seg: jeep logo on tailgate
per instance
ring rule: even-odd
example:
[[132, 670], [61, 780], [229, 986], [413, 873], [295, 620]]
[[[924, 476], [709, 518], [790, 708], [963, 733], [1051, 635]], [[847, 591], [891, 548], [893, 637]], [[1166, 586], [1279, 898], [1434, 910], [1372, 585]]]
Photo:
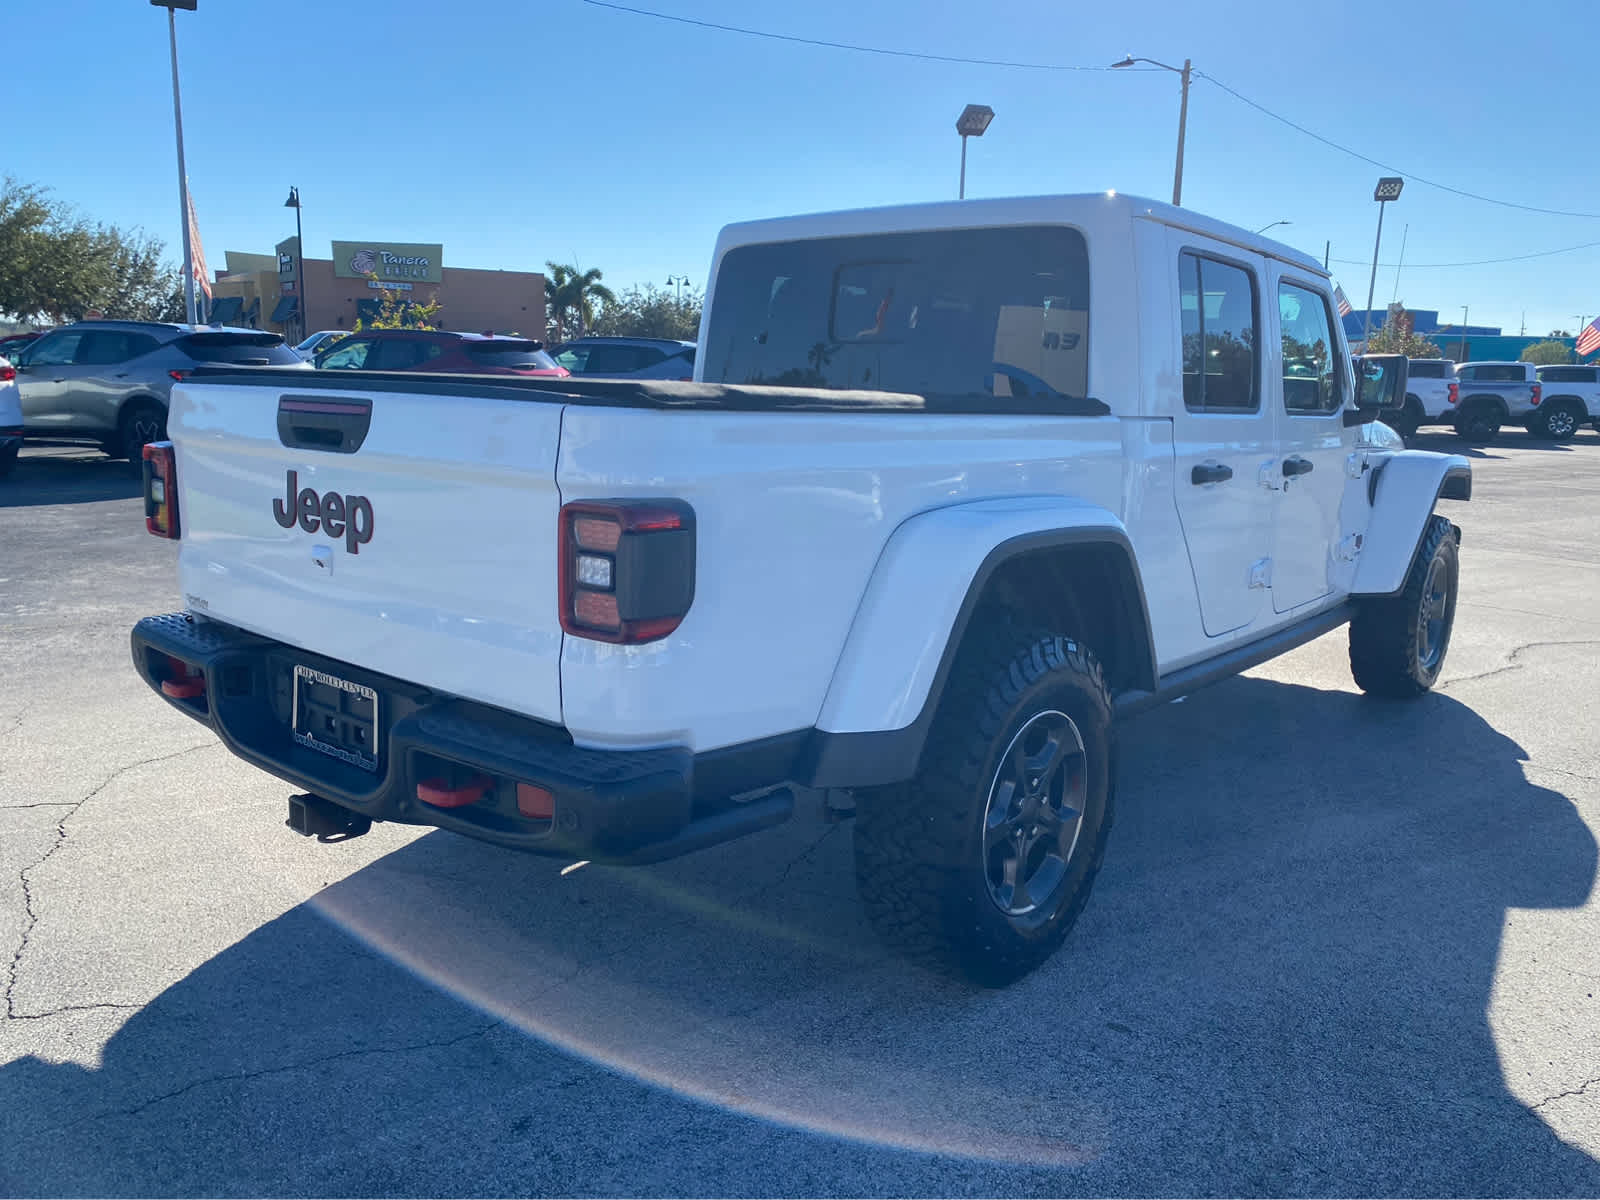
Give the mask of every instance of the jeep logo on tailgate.
[[273, 517], [282, 528], [289, 529], [297, 523], [306, 533], [315, 533], [320, 529], [332, 538], [343, 537], [349, 554], [358, 554], [360, 546], [371, 541], [374, 528], [374, 513], [370, 501], [364, 496], [330, 491], [320, 496], [311, 488], [297, 489], [297, 471], [287, 470], [286, 497], [272, 501]]

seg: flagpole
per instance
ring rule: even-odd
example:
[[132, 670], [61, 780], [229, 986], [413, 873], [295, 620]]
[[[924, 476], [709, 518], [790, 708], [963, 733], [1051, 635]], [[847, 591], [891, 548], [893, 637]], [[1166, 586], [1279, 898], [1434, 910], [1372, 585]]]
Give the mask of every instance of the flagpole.
[[180, 202], [183, 254], [183, 267], [186, 317], [188, 324], [197, 324], [197, 317], [190, 226], [190, 210], [184, 151], [175, 22], [175, 10], [169, 6], [169, 36], [178, 168], [180, 188]]
[[1409, 229], [1408, 222], [1404, 227], [1401, 246], [1397, 263], [1394, 290], [1390, 304], [1397, 302], [1399, 281], [1404, 258], [1405, 247]]

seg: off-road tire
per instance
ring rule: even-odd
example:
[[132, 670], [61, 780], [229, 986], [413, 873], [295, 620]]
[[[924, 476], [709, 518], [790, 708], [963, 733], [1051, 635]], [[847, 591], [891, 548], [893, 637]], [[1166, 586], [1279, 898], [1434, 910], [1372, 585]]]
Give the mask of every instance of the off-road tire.
[[1530, 432], [1541, 439], [1563, 442], [1571, 441], [1586, 420], [1586, 413], [1571, 401], [1559, 400], [1542, 407], [1529, 424]]
[[[1035, 969], [1059, 947], [1084, 906], [1101, 862], [1112, 821], [1115, 773], [1111, 699], [1098, 661], [1089, 649], [1070, 637], [1022, 632], [1000, 620], [970, 633], [954, 666], [934, 719], [918, 775], [906, 783], [858, 793], [854, 845], [858, 889], [870, 922], [887, 942], [913, 959], [938, 968], [957, 971], [986, 986], [1002, 986]], [[1010, 916], [992, 896], [983, 825], [1003, 755], [1031, 719], [1069, 717], [1083, 746], [1082, 816], [1059, 881], [1034, 913]]]
[[1469, 400], [1464, 404], [1455, 421], [1456, 433], [1464, 440], [1473, 444], [1488, 443], [1498, 434], [1502, 426], [1499, 406], [1492, 400]]
[[162, 440], [165, 436], [167, 412], [158, 403], [148, 400], [134, 400], [124, 407], [119, 418], [118, 435], [115, 452], [107, 450], [113, 457], [127, 459], [136, 471], [142, 470], [142, 449], [147, 442]]
[[[1447, 518], [1432, 515], [1402, 591], [1396, 596], [1362, 598], [1349, 630], [1349, 657], [1354, 680], [1366, 694], [1391, 698], [1412, 698], [1433, 688], [1446, 656], [1455, 615], [1459, 574], [1457, 530]], [[1432, 595], [1435, 563], [1443, 564], [1445, 609], [1439, 628], [1431, 637], [1425, 637], [1424, 594]]]

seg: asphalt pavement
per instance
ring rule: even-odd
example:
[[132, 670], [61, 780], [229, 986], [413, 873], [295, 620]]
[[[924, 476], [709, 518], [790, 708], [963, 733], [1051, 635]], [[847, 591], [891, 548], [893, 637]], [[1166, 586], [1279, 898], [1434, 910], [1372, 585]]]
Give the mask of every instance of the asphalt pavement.
[[1565, 447], [1510, 432], [1474, 455], [1475, 499], [1442, 507], [1464, 530], [1459, 617], [1442, 687], [1414, 704], [1368, 701], [1352, 687], [1343, 631], [1124, 727], [1118, 821], [1093, 899], [1060, 955], [1016, 987], [993, 993], [928, 975], [884, 955], [854, 901], [848, 824], [827, 824], [814, 807], [780, 829], [652, 868], [576, 870], [438, 832], [384, 826], [342, 845], [308, 842], [283, 827], [287, 786], [230, 758], [207, 731], [159, 702], [131, 670], [127, 630], [140, 616], [179, 608], [172, 546], [145, 535], [132, 475], [88, 451], [28, 450], [0, 500], [0, 1194], [1035, 1194], [1595, 1195], [1600, 1189], [1600, 910], [1594, 896], [1600, 803], [1600, 437], [1589, 431]]

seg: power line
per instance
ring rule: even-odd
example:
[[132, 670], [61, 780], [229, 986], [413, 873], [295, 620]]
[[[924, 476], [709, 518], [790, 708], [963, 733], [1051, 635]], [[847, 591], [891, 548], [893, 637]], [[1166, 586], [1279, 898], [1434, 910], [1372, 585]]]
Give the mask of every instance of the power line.
[[[1600, 246], [1600, 241], [1593, 241], [1572, 246], [1501, 258], [1445, 263], [1412, 263], [1411, 269], [1437, 269], [1501, 264], [1559, 255]], [[1369, 265], [1370, 260], [1331, 259], [1332, 262], [1348, 265], [1363, 266]], [[1388, 269], [1397, 268], [1398, 264], [1392, 263], [1379, 263], [1380, 268]]]
[[1052, 64], [964, 57], [919, 52], [797, 36], [719, 23], [601, 0], [582, 0], [591, 6], [703, 28], [792, 43], [888, 56], [958, 64], [1060, 72], [1108, 71], [1110, 67]]
[[1593, 219], [1600, 219], [1600, 213], [1549, 209], [1481, 195], [1428, 179], [1417, 174], [1377, 160], [1323, 136], [1292, 120], [1252, 100], [1208, 73], [1197, 70], [1193, 74], [1205, 79], [1248, 106], [1319, 142], [1368, 164], [1404, 177], [1411, 182], [1415, 182], [1463, 197], [1499, 206], [1547, 215]]

